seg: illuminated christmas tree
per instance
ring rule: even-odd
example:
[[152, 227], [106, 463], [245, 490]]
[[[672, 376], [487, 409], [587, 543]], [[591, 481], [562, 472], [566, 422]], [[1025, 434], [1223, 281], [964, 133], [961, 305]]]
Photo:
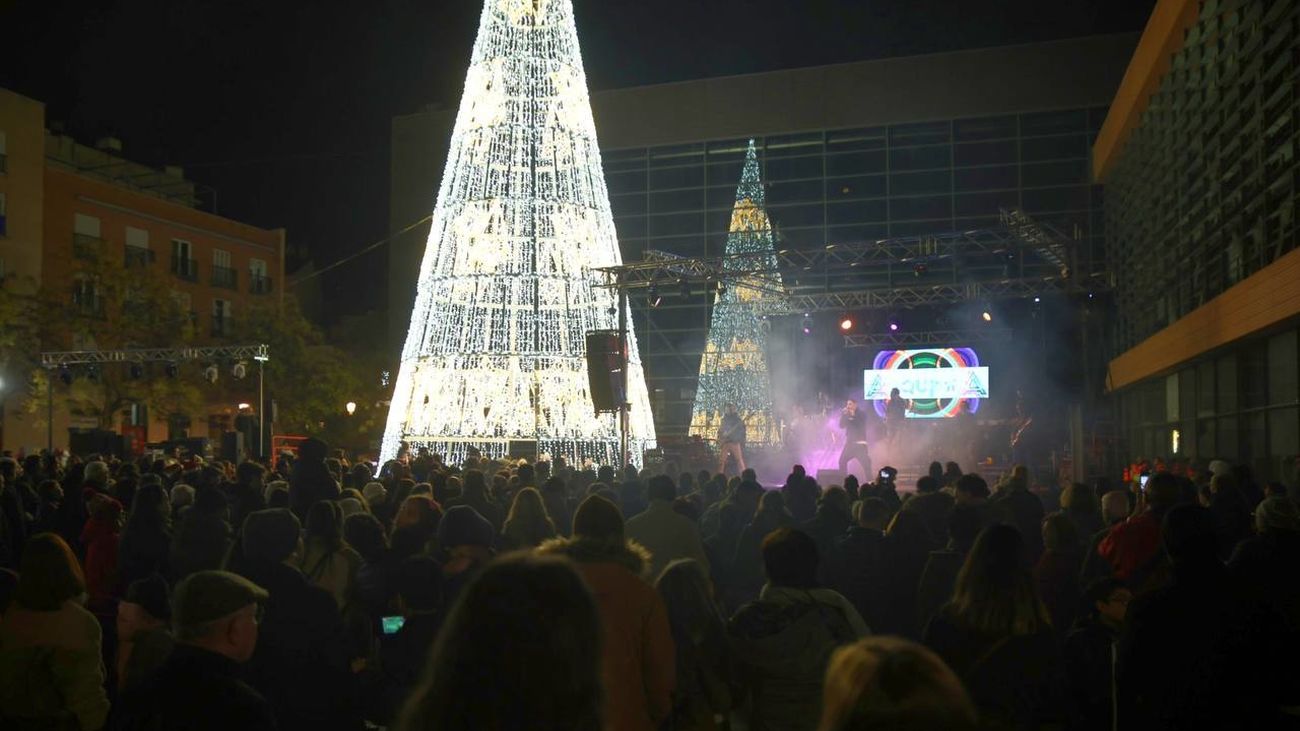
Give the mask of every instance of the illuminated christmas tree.
[[[402, 442], [460, 459], [471, 446], [486, 455], [503, 455], [510, 440], [537, 440], [539, 452], [615, 463], [620, 442], [616, 415], [594, 415], [584, 361], [586, 331], [617, 328], [616, 292], [599, 286], [591, 269], [621, 264], [598, 147], [570, 0], [486, 0], [419, 274], [416, 297], [381, 451], [381, 460], [395, 456]], [[629, 332], [629, 452], [635, 456], [654, 443], [653, 422], [635, 338]]]
[[698, 383], [689, 433], [711, 441], [717, 438], [722, 415], [727, 404], [735, 404], [746, 425], [747, 439], [750, 444], [774, 444], [779, 437], [774, 417], [766, 355], [768, 324], [763, 318], [763, 300], [779, 292], [782, 285], [776, 267], [773, 230], [765, 210], [765, 195], [760, 181], [756, 147], [750, 140], [729, 228], [723, 268], [737, 273], [715, 297], [706, 348], [701, 360]]

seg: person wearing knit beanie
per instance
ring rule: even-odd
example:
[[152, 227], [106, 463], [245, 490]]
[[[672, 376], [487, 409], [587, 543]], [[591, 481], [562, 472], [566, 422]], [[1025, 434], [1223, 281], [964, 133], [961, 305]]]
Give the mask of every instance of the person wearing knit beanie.
[[624, 539], [624, 519], [619, 509], [612, 501], [598, 495], [591, 495], [580, 504], [574, 515], [573, 524], [573, 532], [575, 537], [622, 543]]
[[461, 590], [494, 556], [493, 547], [496, 537], [492, 524], [471, 507], [463, 505], [451, 507], [444, 513], [437, 530], [437, 545], [444, 554], [443, 575], [445, 580], [444, 599], [447, 605], [451, 606]]

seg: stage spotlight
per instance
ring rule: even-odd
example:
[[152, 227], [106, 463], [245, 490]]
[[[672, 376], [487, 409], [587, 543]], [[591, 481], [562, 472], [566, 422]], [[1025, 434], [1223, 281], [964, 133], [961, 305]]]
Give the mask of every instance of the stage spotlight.
[[219, 370], [216, 364], [210, 364], [204, 369], [203, 374], [204, 378], [210, 383], [215, 384], [219, 377]]
[[176, 378], [179, 374], [179, 366], [173, 362], [169, 362], [165, 367], [165, 373], [168, 378]]
[[247, 364], [241, 361], [236, 363], [232, 366], [231, 373], [233, 378], [243, 380], [247, 375]]
[[840, 329], [845, 332], [852, 330], [854, 325], [852, 318], [846, 315], [840, 321]]
[[74, 375], [68, 367], [64, 366], [59, 368], [59, 379], [66, 385], [71, 385], [74, 379]]
[[928, 266], [924, 263], [916, 263], [913, 267], [913, 272], [915, 277], [921, 277], [925, 275], [928, 271]]
[[659, 306], [662, 300], [657, 284], [651, 283], [647, 290], [647, 300], [650, 307], [655, 308]]
[[992, 314], [989, 310], [985, 310], [981, 313], [981, 317], [984, 322], [988, 323], [992, 322], [993, 318]]
[[1041, 303], [1041, 297], [1037, 296], [1036, 295], [1033, 299], [1033, 303], [1037, 304]]
[[684, 298], [689, 298], [691, 295], [691, 288], [690, 283], [685, 277], [678, 280], [680, 296]]
[[143, 378], [145, 371], [143, 363], [132, 363], [129, 368], [129, 375], [131, 379], [136, 380]]
[[805, 313], [802, 323], [802, 332], [806, 335], [811, 335], [813, 328], [813, 321], [809, 314]]

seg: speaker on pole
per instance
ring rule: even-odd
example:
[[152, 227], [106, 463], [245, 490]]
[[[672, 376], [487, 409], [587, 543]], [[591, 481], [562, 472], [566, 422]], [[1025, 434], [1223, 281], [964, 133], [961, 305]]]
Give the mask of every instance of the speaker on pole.
[[626, 398], [624, 391], [623, 369], [625, 364], [620, 345], [620, 339], [618, 330], [597, 330], [586, 333], [586, 360], [589, 382], [589, 389], [596, 413], [617, 411]]

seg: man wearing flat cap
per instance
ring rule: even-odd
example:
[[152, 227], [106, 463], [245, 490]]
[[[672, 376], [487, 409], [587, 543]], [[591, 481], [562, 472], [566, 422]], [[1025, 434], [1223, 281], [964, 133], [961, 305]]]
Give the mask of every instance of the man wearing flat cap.
[[123, 730], [166, 728], [177, 731], [202, 731], [222, 729], [273, 730], [277, 727], [271, 707], [259, 693], [239, 679], [239, 666], [251, 657], [257, 642], [261, 608], [269, 596], [264, 589], [240, 576], [224, 571], [199, 571], [180, 581], [173, 595], [172, 620], [177, 646], [158, 672], [122, 697], [111, 714], [109, 728]]

